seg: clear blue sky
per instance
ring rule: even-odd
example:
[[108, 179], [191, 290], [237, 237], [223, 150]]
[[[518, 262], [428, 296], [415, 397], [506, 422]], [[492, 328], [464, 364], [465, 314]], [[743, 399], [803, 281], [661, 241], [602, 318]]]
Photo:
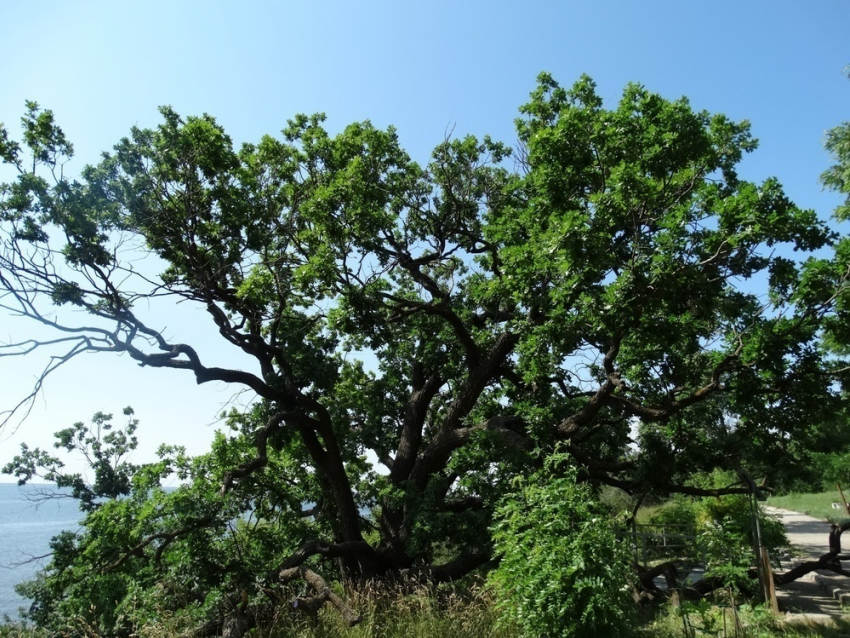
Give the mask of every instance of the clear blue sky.
[[[380, 126], [395, 125], [407, 150], [421, 162], [450, 129], [513, 142], [513, 119], [543, 69], [567, 85], [586, 72], [595, 79], [608, 105], [613, 106], [626, 82], [637, 81], [669, 98], [687, 96], [695, 107], [751, 121], [762, 147], [744, 163], [743, 176], [756, 181], [776, 175], [796, 202], [828, 217], [838, 198], [821, 190], [817, 178], [830, 161], [821, 147], [825, 130], [850, 118], [850, 83], [842, 71], [850, 62], [850, 4], [845, 0], [800, 1], [623, 1], [477, 2], [473, 1], [225, 2], [210, 1], [70, 2], [0, 2], [0, 119], [14, 133], [26, 98], [53, 110], [78, 152], [74, 170], [94, 161], [134, 125], [154, 126], [159, 105], [170, 104], [183, 114], [209, 113], [216, 116], [238, 143], [279, 131], [296, 112], [326, 111], [331, 130], [367, 118]], [[185, 444], [193, 452], [203, 452], [212, 434], [211, 424], [233, 391], [225, 387], [197, 387], [189, 376], [170, 371], [140, 370], [129, 360], [99, 356], [77, 361], [51, 379], [29, 419], [16, 431], [0, 432], [0, 465], [10, 459], [22, 441], [49, 447], [52, 432], [99, 410], [117, 412], [127, 403], [136, 407], [143, 445], [135, 460], [147, 460], [159, 442]], [[0, 409], [6, 409], [23, 396], [44, 359], [0, 360]], [[228, 361], [224, 345], [192, 320], [192, 313], [160, 309], [173, 337], [202, 344], [209, 361]], [[29, 325], [0, 313], [0, 339], [27, 337]]]

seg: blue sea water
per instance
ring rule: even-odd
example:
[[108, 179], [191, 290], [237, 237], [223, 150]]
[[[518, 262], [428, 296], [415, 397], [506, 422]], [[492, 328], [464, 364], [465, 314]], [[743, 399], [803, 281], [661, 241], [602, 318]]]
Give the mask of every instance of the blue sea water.
[[50, 486], [29, 485], [22, 487], [12, 484], [0, 484], [0, 618], [7, 613], [14, 621], [18, 616], [18, 609], [27, 606], [27, 601], [16, 594], [13, 587], [18, 583], [32, 578], [39, 568], [43, 567], [50, 558], [32, 560], [49, 553], [49, 543], [52, 537], [64, 530], [77, 530], [82, 517], [76, 500], [66, 497], [44, 498], [46, 494], [56, 493]]

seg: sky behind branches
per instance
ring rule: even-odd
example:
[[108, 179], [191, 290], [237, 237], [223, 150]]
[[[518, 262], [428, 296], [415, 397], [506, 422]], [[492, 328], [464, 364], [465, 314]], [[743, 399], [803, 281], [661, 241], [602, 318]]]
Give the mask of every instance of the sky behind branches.
[[[803, 3], [789, 0], [713, 1], [478, 2], [258, 1], [237, 4], [203, 0], [126, 2], [0, 2], [0, 119], [15, 137], [26, 99], [51, 109], [77, 150], [69, 171], [76, 173], [127, 134], [131, 126], [151, 127], [159, 122], [157, 107], [169, 103], [182, 115], [209, 113], [217, 118], [237, 144], [279, 132], [294, 113], [326, 112], [332, 133], [353, 121], [369, 119], [378, 127], [395, 126], [405, 149], [422, 164], [445, 135], [488, 134], [511, 145], [515, 138], [513, 121], [542, 70], [568, 87], [584, 72], [594, 78], [607, 107], [615, 107], [626, 82], [638, 82], [670, 99], [687, 96], [694, 107], [750, 121], [761, 148], [744, 160], [740, 176], [755, 181], [777, 176], [793, 201], [828, 218], [839, 198], [821, 190], [817, 177], [831, 162], [822, 147], [824, 131], [850, 118], [850, 83], [844, 73], [850, 61], [850, 3], [844, 0]], [[160, 442], [186, 445], [192, 454], [206, 451], [217, 416], [233, 395], [233, 387], [195, 385], [192, 376], [178, 371], [141, 369], [127, 357], [100, 355], [75, 360], [50, 377], [28, 420], [0, 433], [0, 465], [10, 460], [24, 440], [32, 446], [51, 447], [53, 432], [100, 411], [119, 413], [131, 404], [141, 422], [136, 462], [148, 461]], [[190, 307], [150, 308], [170, 337], [196, 344], [208, 364], [232, 363], [224, 343]], [[26, 395], [47, 359], [37, 356], [0, 360], [0, 410], [8, 409]], [[0, 312], [0, 341], [27, 339], [32, 329], [30, 323]]]

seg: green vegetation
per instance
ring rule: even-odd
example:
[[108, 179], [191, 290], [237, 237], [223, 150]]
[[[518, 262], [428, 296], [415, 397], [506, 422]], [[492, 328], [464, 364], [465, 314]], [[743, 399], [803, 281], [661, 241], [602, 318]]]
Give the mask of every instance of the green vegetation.
[[534, 637], [581, 638], [603, 634], [613, 637], [634, 635], [635, 615], [631, 593], [635, 583], [629, 547], [617, 538], [615, 523], [593, 498], [589, 485], [576, 483], [576, 471], [568, 471], [565, 476], [557, 476], [557, 464], [569, 461], [565, 455], [555, 455], [548, 460], [547, 470], [518, 483], [518, 493], [507, 497], [504, 504], [497, 512], [494, 532], [495, 552], [502, 559], [491, 575], [502, 615], [523, 630], [523, 635]]
[[[50, 112], [27, 103], [20, 143], [0, 126], [0, 159], [17, 177], [0, 188], [0, 299], [4, 308], [38, 325], [38, 337], [0, 346], [0, 356], [52, 354], [34, 389], [6, 418], [25, 409], [54, 371], [84, 354], [125, 355], [151, 371], [165, 368], [254, 393], [248, 408], [231, 412], [208, 453], [189, 459], [181, 449], [164, 445], [156, 462], [135, 466], [124, 459], [135, 444], [135, 420], [116, 431], [103, 413], [58, 434], [58, 448], [85, 454], [95, 474], [91, 484], [63, 471], [60, 458], [26, 446], [5, 470], [24, 482], [39, 474], [73, 489], [87, 515], [81, 531], [54, 538], [52, 560], [39, 578], [20, 589], [33, 601], [28, 616], [46, 631], [124, 637], [159, 623], [237, 638], [296, 606], [308, 615], [330, 605], [346, 625], [360, 621], [356, 592], [375, 583], [400, 587], [403, 600], [417, 588], [472, 582], [491, 570], [499, 609], [508, 622], [531, 634], [585, 635], [627, 627], [626, 591], [641, 600], [662, 598], [643, 564], [627, 569], [606, 512], [595, 502], [606, 485], [635, 498], [706, 497], [697, 508], [679, 500], [676, 518], [690, 509], [701, 529], [696, 546], [710, 561], [705, 590], [749, 582], [744, 473], [783, 488], [813, 482], [817, 455], [846, 454], [850, 445], [846, 387], [850, 372], [850, 241], [813, 213], [793, 205], [774, 178], [758, 184], [740, 179], [735, 166], [757, 147], [748, 124], [700, 111], [629, 84], [619, 103], [608, 109], [587, 76], [567, 90], [544, 73], [517, 121], [518, 150], [487, 138], [446, 139], [421, 166], [400, 147], [396, 133], [361, 121], [332, 136], [320, 115], [293, 117], [280, 135], [237, 148], [212, 116], [183, 117], [166, 107], [156, 129], [135, 129], [76, 180], [64, 169], [74, 150]], [[174, 341], [144, 316], [151, 300], [185, 304], [211, 325], [246, 368], [213, 368], [193, 344]], [[837, 163], [823, 179], [847, 195], [850, 152], [842, 126], [828, 138]], [[438, 594], [423, 623], [445, 630]], [[383, 631], [368, 623], [397, 621], [376, 611], [354, 631]], [[161, 486], [175, 474], [184, 484], [172, 492]], [[630, 591], [635, 576], [645, 591]]]
[[[259, 506], [247, 511], [237, 489], [225, 495], [215, 492], [242, 444], [245, 455], [249, 447], [238, 437], [218, 436], [211, 453], [191, 460], [178, 450], [162, 447], [160, 463], [136, 466], [128, 490], [108, 495], [103, 483], [94, 501], [86, 490], [78, 498], [87, 511], [80, 534], [63, 534], [53, 539], [53, 559], [37, 578], [17, 589], [34, 602], [26, 617], [42, 628], [86, 636], [168, 635], [190, 630], [214, 618], [226, 618], [239, 609], [261, 635], [334, 635], [348, 624], [338, 610], [326, 609], [318, 623], [290, 613], [293, 599], [309, 607], [314, 598], [304, 595], [304, 587], [266, 588], [261, 596], [239, 599], [229, 593], [235, 590], [245, 593], [271, 551], [283, 557], [298, 550], [289, 527], [270, 524], [270, 513], [261, 514]], [[516, 479], [494, 519], [495, 555], [501, 559], [486, 591], [476, 587], [477, 578], [460, 582], [456, 587], [350, 586], [344, 593], [345, 604], [365, 619], [351, 635], [402, 635], [435, 635], [457, 621], [481, 635], [567, 636], [632, 635], [639, 624], [647, 628], [654, 613], [646, 609], [640, 622], [632, 598], [638, 587], [622, 513], [614, 517], [597, 499], [588, 482], [577, 482], [575, 469], [559, 467], [570, 458], [560, 453], [549, 457], [545, 469], [526, 480]], [[681, 561], [707, 564], [706, 578], [718, 578], [717, 586], [740, 594], [750, 589], [751, 537], [749, 498], [735, 494], [716, 498], [677, 497], [651, 510], [649, 523], [692, 525], [699, 536], [693, 546], [677, 556]], [[79, 424], [56, 434], [59, 446], [82, 451], [105, 476], [123, 476], [123, 456], [135, 447], [136, 422], [130, 409], [124, 429], [112, 425], [112, 415], [97, 414], [90, 425]], [[124, 548], [141, 546], [159, 529], [177, 529], [178, 551], [160, 552], [162, 559], [152, 566], [128, 559]], [[55, 482], [67, 482], [58, 458], [22, 455], [14, 461], [36, 476], [45, 462]], [[772, 519], [762, 516], [763, 541], [771, 551], [785, 544], [784, 534]], [[695, 479], [707, 489], [729, 482], [731, 475], [718, 471]], [[188, 482], [174, 490], [163, 490], [158, 481], [174, 472]], [[336, 568], [329, 560], [312, 564], [330, 581]], [[270, 454], [271, 467], [280, 467], [283, 456]], [[101, 427], [111, 443], [99, 442], [95, 433]], [[270, 605], [266, 597], [270, 594], [283, 605]], [[69, 431], [74, 433], [75, 446], [67, 446]], [[115, 459], [116, 468], [106, 468], [106, 459]], [[292, 489], [280, 491], [279, 497], [292, 496]]]
[[[496, 613], [488, 596], [479, 589], [442, 589], [438, 591], [423, 589], [408, 594], [371, 588], [357, 588], [344, 593], [351, 603], [364, 613], [363, 623], [351, 628], [331, 609], [322, 610], [314, 617], [305, 617], [282, 611], [266, 619], [264, 625], [252, 634], [255, 638], [444, 638], [449, 636], [461, 638], [520, 638], [517, 631], [498, 625]], [[140, 638], [172, 638], [191, 628], [165, 615], [133, 628], [134, 635]], [[100, 632], [98, 627], [69, 617], [66, 627], [69, 633], [87, 638], [98, 638], [109, 635]], [[47, 638], [53, 634], [39, 630], [0, 626], [0, 638]]]
[[715, 604], [705, 601], [697, 603], [686, 603], [681, 607], [667, 607], [652, 621], [646, 626], [641, 635], [651, 638], [724, 638], [735, 636], [742, 638], [843, 638], [850, 629], [850, 621], [842, 619], [832, 621], [822, 620], [794, 619], [790, 621], [773, 615], [763, 607], [744, 604], [733, 607], [728, 600]]
[[[359, 589], [347, 593], [354, 603], [366, 612], [364, 622], [355, 627], [349, 627], [332, 610], [323, 610], [314, 618], [295, 617], [285, 614], [269, 620], [269, 624], [251, 634], [257, 638], [443, 638], [447, 636], [462, 638], [521, 638], [520, 632], [499, 622], [491, 600], [479, 590], [437, 595], [432, 590], [405, 595]], [[639, 628], [638, 635], [647, 638], [725, 638], [735, 636], [736, 617], [739, 624], [738, 638], [843, 638], [850, 630], [850, 621], [838, 620], [832, 622], [797, 620], [790, 622], [773, 616], [761, 608], [743, 604], [733, 610], [728, 603], [721, 605], [687, 603], [683, 608], [665, 606]], [[166, 617], [135, 630], [137, 638], [171, 638], [180, 635], [181, 628]], [[0, 638], [49, 638], [54, 635], [43, 630], [17, 625], [0, 626]], [[70, 633], [88, 638], [105, 638], [96, 627], [68, 619], [67, 628]], [[608, 636], [603, 632], [596, 636]]]
[[[820, 519], [835, 522], [849, 518], [837, 489], [832, 490], [819, 493], [790, 493], [786, 495], [769, 497], [766, 502], [770, 506], [803, 513]], [[832, 503], [841, 503], [840, 510], [832, 507]]]
[[[833, 447], [840, 451], [827, 453], [816, 453], [811, 455], [813, 470], [813, 474], [819, 481], [812, 481], [812, 485], [815, 489], [808, 491], [817, 491], [821, 489], [825, 491], [837, 490], [837, 485], [850, 486], [850, 454], [847, 450], [847, 443], [836, 436]], [[844, 431], [839, 424], [836, 432], [840, 433]], [[839, 418], [846, 419], [846, 413], [842, 413]]]
[[[693, 498], [679, 495], [662, 504], [638, 513], [638, 523], [660, 528], [665, 525], [686, 525], [696, 537], [691, 547], [685, 549], [680, 556], [705, 566], [705, 578], [719, 578], [724, 587], [747, 591], [752, 585], [749, 571], [753, 563], [753, 550], [754, 534], [752, 522], [753, 506], [758, 516], [762, 544], [772, 555], [789, 546], [783, 525], [777, 520], [766, 514], [760, 504], [754, 506], [750, 497], [742, 495], [728, 495], [721, 498]], [[730, 473], [715, 471], [710, 474], [695, 477], [695, 482], [707, 489], [728, 485], [733, 479]]]

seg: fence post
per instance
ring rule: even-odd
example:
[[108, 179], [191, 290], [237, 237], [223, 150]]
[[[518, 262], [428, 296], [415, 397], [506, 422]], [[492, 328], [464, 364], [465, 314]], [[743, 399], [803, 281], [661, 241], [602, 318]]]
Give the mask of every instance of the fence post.
[[761, 553], [763, 548], [760, 525], [758, 517], [758, 508], [757, 497], [759, 493], [758, 489], [755, 483], [746, 471], [739, 468], [737, 472], [740, 479], [747, 486], [751, 513], [751, 520], [753, 535], [752, 541], [760, 588], [760, 592], [764, 602], [770, 603], [770, 600], [766, 596], [768, 585], [768, 580], [773, 580], [765, 574]]
[[846, 513], [850, 516], [850, 505], [845, 498], [843, 491], [840, 484], [836, 484], [837, 487], [841, 496], [845, 509]]
[[761, 567], [765, 576], [764, 583], [764, 599], [774, 614], [778, 614], [779, 610], [773, 578], [773, 571], [769, 554], [766, 548], [760, 547], [760, 555]]

